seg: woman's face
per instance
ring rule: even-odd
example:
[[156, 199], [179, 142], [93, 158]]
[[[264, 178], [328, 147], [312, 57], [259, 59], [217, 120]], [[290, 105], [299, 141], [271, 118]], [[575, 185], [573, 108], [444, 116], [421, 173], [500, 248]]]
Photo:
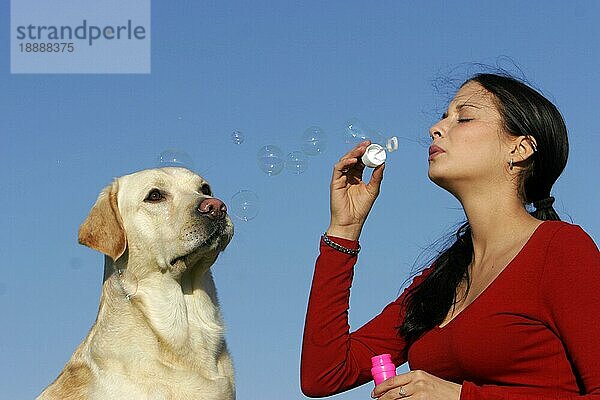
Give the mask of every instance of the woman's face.
[[501, 180], [506, 181], [506, 171], [510, 157], [509, 136], [503, 132], [501, 116], [495, 105], [493, 95], [476, 82], [469, 82], [458, 91], [441, 120], [431, 127], [429, 133], [432, 139], [432, 143], [429, 149], [429, 178], [438, 185], [457, 195], [464, 189], [475, 190], [479, 189], [483, 190]]

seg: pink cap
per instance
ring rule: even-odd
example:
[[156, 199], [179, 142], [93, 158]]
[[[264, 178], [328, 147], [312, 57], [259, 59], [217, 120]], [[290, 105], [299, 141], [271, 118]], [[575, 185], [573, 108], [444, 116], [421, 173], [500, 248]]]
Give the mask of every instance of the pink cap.
[[371, 358], [372, 364], [373, 367], [386, 365], [387, 364], [393, 364], [391, 359], [391, 355], [389, 354], [380, 354], [382, 355], [377, 355]]
[[371, 358], [372, 364], [371, 372], [374, 379], [376, 385], [396, 375], [396, 367], [392, 362], [390, 354], [381, 354], [383, 355], [378, 355]]

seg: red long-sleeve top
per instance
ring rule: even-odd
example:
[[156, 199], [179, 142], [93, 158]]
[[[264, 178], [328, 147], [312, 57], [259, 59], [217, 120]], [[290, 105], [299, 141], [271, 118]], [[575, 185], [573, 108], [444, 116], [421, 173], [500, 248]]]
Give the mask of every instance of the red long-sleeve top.
[[[578, 226], [558, 221], [546, 221], [540, 225], [522, 249], [493, 282], [469, 305], [443, 327], [436, 327], [421, 336], [408, 350], [408, 361], [402, 357], [405, 342], [399, 332], [404, 313], [402, 302], [406, 291], [374, 318], [356, 331], [349, 333], [348, 314], [350, 289], [356, 257], [334, 250], [321, 241], [320, 254], [316, 263], [306, 317], [301, 358], [301, 385], [303, 393], [311, 397], [323, 397], [344, 391], [372, 380], [370, 356], [389, 352], [397, 366], [407, 361], [412, 370], [419, 369], [446, 380], [462, 384], [461, 400], [521, 399], [526, 400], [562, 399], [600, 400], [600, 256], [593, 240]], [[358, 242], [335, 238], [336, 243], [356, 249]], [[418, 285], [422, 278], [423, 273], [414, 279], [411, 285]]]

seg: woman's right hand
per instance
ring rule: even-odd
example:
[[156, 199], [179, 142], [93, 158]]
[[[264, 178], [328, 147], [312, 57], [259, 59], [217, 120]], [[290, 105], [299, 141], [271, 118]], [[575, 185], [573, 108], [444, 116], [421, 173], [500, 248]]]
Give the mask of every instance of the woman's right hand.
[[364, 223], [379, 193], [383, 176], [384, 164], [375, 168], [368, 183], [363, 182], [362, 177], [365, 166], [360, 160], [370, 142], [365, 140], [345, 154], [334, 167], [330, 188], [330, 199], [331, 219], [327, 234], [333, 236], [354, 240], [358, 239]]

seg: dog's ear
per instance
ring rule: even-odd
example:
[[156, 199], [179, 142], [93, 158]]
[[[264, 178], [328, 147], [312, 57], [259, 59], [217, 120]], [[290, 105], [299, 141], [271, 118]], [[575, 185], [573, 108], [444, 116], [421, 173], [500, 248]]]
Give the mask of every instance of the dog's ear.
[[116, 261], [126, 250], [127, 242], [122, 219], [118, 209], [117, 201], [118, 183], [116, 179], [112, 184], [106, 187], [100, 194], [97, 200], [86, 219], [79, 228], [79, 243], [101, 252], [109, 256]]

